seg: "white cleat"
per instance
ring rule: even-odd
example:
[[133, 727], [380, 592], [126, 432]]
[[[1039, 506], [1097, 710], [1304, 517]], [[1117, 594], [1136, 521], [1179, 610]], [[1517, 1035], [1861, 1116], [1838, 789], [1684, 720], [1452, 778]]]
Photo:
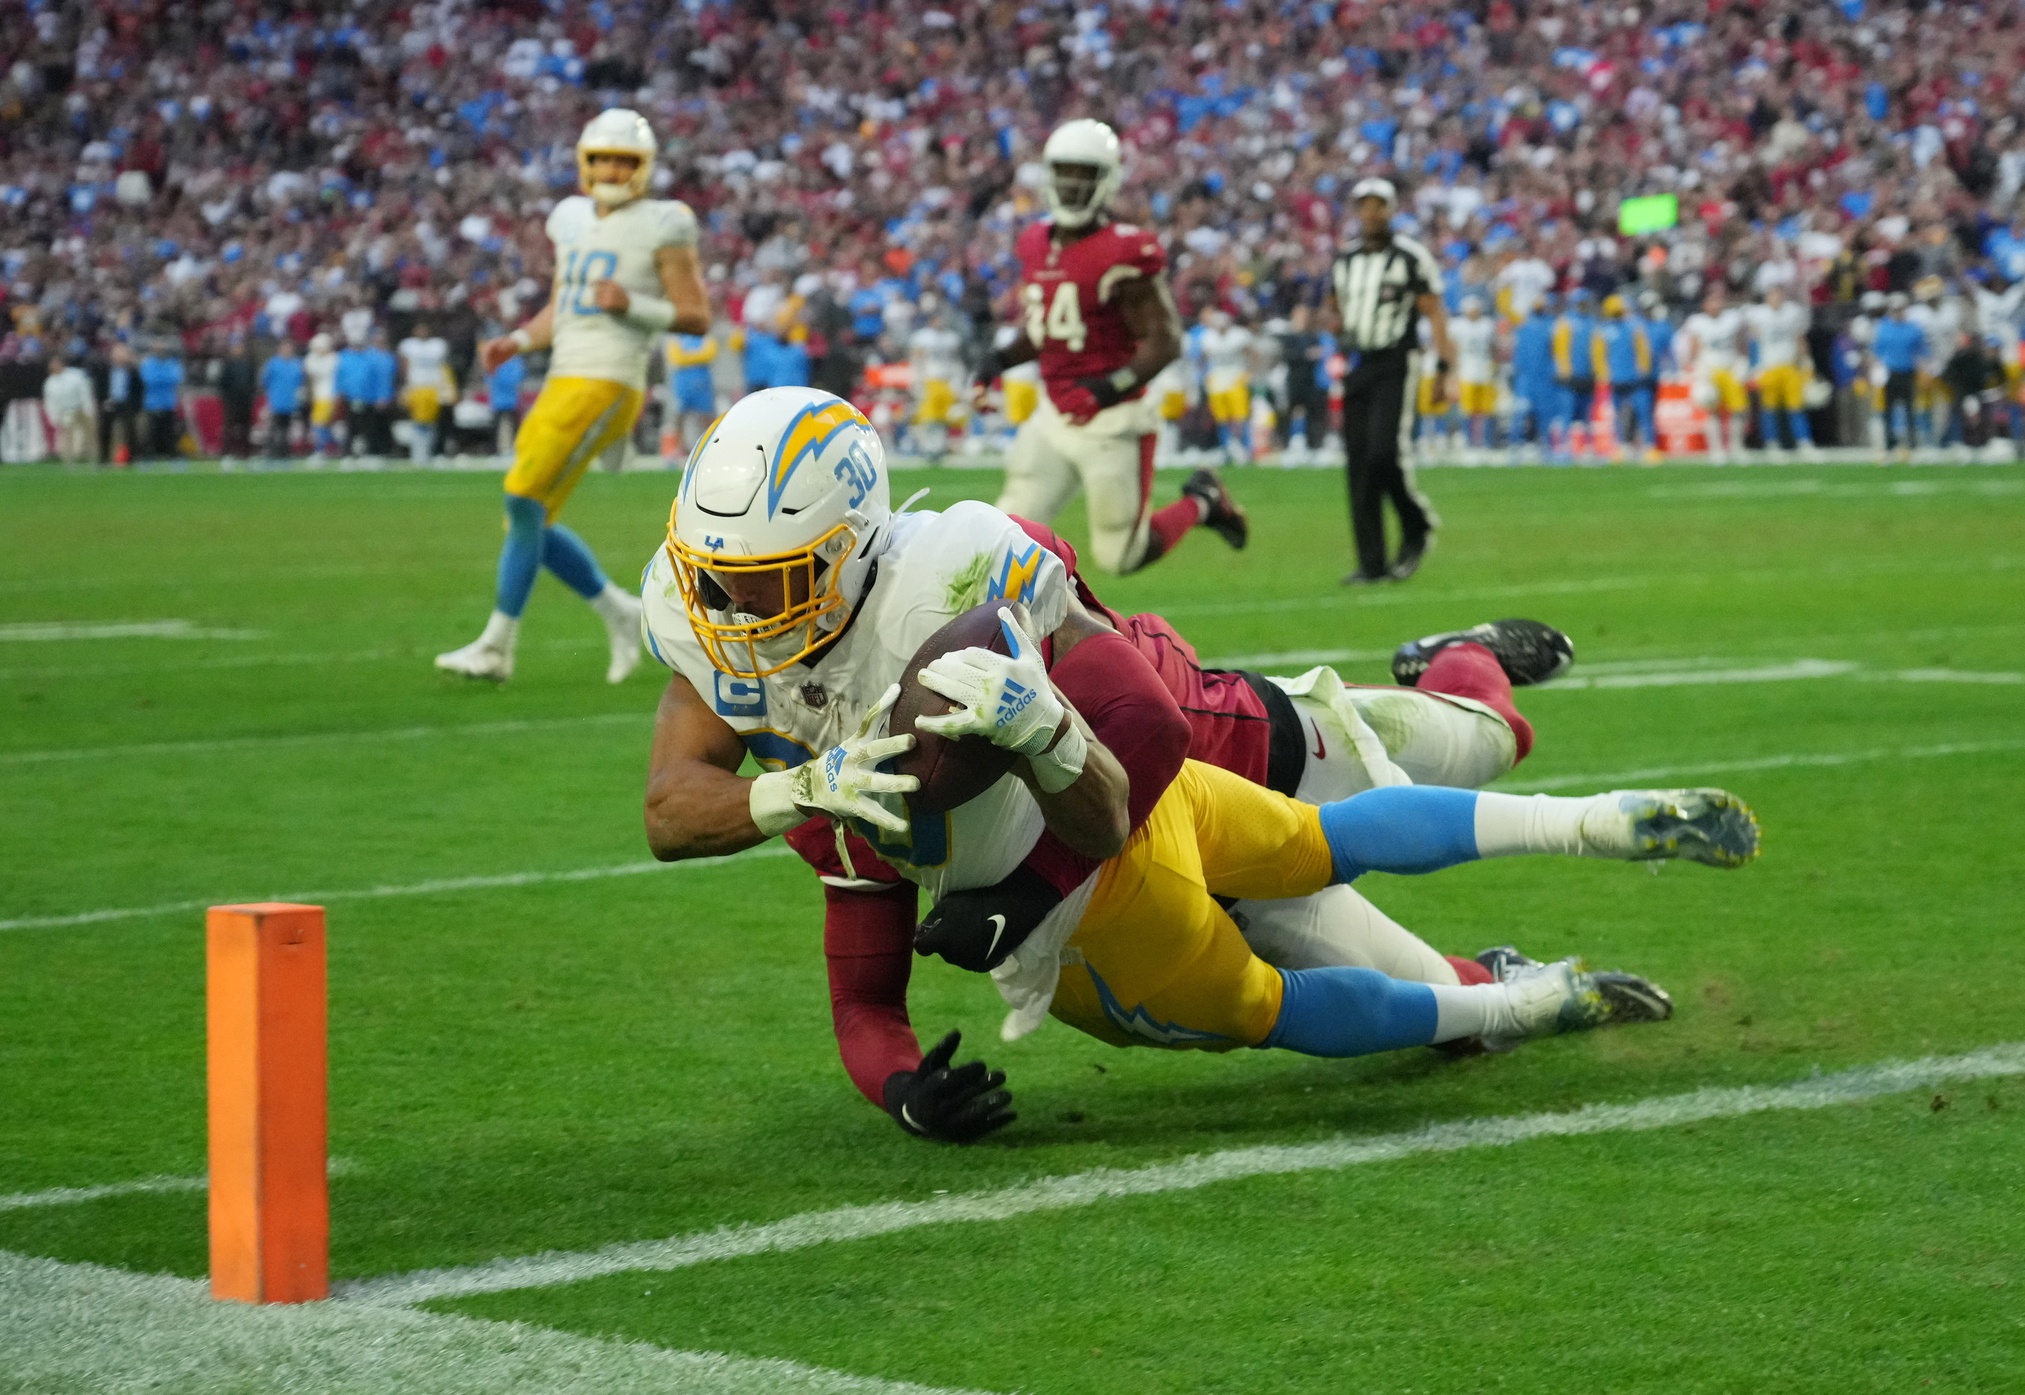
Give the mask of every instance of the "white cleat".
[[1618, 791], [1596, 797], [1581, 818], [1580, 832], [1584, 845], [1603, 855], [1637, 861], [1684, 859], [1722, 868], [1738, 868], [1758, 856], [1761, 829], [1751, 808], [1735, 795], [1720, 789]]
[[643, 606], [639, 598], [623, 593], [617, 593], [601, 599], [600, 613], [606, 624], [610, 645], [610, 661], [606, 675], [608, 684], [621, 684], [638, 668], [641, 658], [641, 633]]
[[436, 669], [470, 678], [502, 683], [510, 679], [513, 669], [512, 651], [502, 649], [481, 638], [466, 646], [437, 656], [433, 662]]

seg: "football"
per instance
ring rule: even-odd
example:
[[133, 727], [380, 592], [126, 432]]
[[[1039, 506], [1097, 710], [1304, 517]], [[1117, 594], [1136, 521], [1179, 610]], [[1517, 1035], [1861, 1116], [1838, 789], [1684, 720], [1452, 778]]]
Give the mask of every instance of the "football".
[[918, 674], [928, 663], [949, 652], [974, 647], [1009, 653], [998, 616], [1009, 603], [1002, 600], [981, 605], [957, 616], [931, 635], [908, 663], [888, 726], [890, 734], [915, 734], [917, 745], [893, 760], [894, 771], [919, 778], [920, 788], [907, 798], [911, 809], [943, 813], [976, 798], [1008, 772], [1017, 755], [978, 736], [951, 739], [914, 727], [916, 717], [943, 715], [955, 704], [919, 681]]

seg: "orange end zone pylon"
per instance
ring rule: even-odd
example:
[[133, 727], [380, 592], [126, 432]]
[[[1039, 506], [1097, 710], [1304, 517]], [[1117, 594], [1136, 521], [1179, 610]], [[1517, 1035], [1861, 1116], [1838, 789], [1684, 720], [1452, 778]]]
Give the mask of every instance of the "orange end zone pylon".
[[210, 1267], [213, 1298], [257, 1303], [298, 1302], [328, 1297], [328, 1241], [325, 915], [322, 907], [279, 903], [210, 907], [207, 918], [207, 995]]

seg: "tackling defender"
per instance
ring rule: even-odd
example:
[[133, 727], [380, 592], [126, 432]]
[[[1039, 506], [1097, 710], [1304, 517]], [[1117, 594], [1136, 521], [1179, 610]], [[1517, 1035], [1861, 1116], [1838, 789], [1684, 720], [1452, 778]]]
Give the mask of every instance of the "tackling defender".
[[541, 566], [583, 597], [606, 623], [610, 645], [607, 682], [621, 683], [639, 663], [640, 602], [608, 581], [585, 542], [554, 520], [593, 459], [630, 435], [643, 405], [647, 363], [655, 337], [666, 332], [701, 336], [711, 328], [708, 300], [698, 261], [696, 219], [685, 203], [647, 198], [657, 146], [647, 120], [631, 110], [611, 108], [589, 122], [576, 145], [582, 195], [561, 200], [546, 222], [558, 261], [549, 303], [518, 330], [480, 345], [480, 366], [487, 375], [516, 354], [551, 349], [548, 378], [518, 432], [514, 463], [505, 480], [506, 537], [499, 558], [495, 605], [479, 640], [435, 658], [437, 669], [502, 683], [511, 676], [520, 617]]
[[[649, 645], [675, 671], [661, 705], [646, 806], [650, 845], [663, 860], [727, 853], [803, 827], [811, 815], [834, 821], [839, 866], [823, 879], [837, 892], [883, 889], [853, 866], [846, 830], [938, 901], [936, 935], [952, 929], [943, 906], [984, 887], [1002, 899], [1042, 881], [1042, 914], [1031, 919], [1005, 898], [968, 919], [979, 929], [997, 921], [989, 946], [959, 928], [933, 948], [967, 967], [993, 968], [1018, 1036], [1052, 1012], [1104, 1041], [1227, 1049], [1250, 1043], [1339, 1056], [1465, 1037], [1507, 1038], [1601, 1023], [1626, 1000], [1572, 965], [1543, 966], [1499, 984], [1403, 983], [1361, 966], [1276, 969], [1257, 958], [1210, 893], [1270, 900], [1315, 894], [1368, 868], [1423, 871], [1478, 857], [1550, 850], [1613, 857], [1691, 856], [1733, 862], [1755, 850], [1755, 828], [1731, 798], [1642, 791], [1580, 799], [1523, 798], [1423, 787], [1380, 788], [1316, 808], [1184, 757], [1190, 739], [1186, 720], [1139, 650], [1077, 600], [1061, 560], [997, 510], [965, 503], [943, 514], [892, 514], [877, 436], [848, 404], [820, 393], [774, 393], [748, 398], [726, 415], [689, 463], [665, 548], [645, 578]], [[949, 815], [907, 809], [912, 779], [879, 769], [914, 740], [878, 734], [910, 657], [951, 616], [998, 598], [1026, 605], [1030, 628], [1008, 614], [1009, 656], [968, 649], [929, 664], [923, 681], [963, 705], [935, 725], [947, 735], [980, 735], [1025, 757], [1017, 772]], [[883, 1101], [909, 1131], [961, 1136], [923, 1122], [949, 1079], [946, 1042], [923, 1068], [887, 1076]], [[748, 751], [768, 770], [755, 781], [734, 773]], [[1665, 998], [1627, 978], [1650, 1010]]]
[[984, 390], [1010, 368], [1037, 360], [1045, 389], [1033, 417], [1020, 427], [1007, 459], [1006, 480], [997, 507], [1006, 513], [1049, 523], [1080, 489], [1087, 493], [1092, 555], [1105, 570], [1121, 574], [1138, 570], [1171, 551], [1194, 526], [1208, 527], [1237, 549], [1249, 539], [1247, 517], [1210, 470], [1198, 470], [1183, 486], [1183, 498], [1157, 510], [1151, 508], [1156, 427], [1144, 402], [1147, 385], [1181, 354], [1182, 325], [1164, 282], [1165, 256], [1154, 233], [1110, 219], [1108, 209], [1122, 182], [1122, 157], [1116, 133], [1101, 122], [1079, 118], [1054, 131], [1043, 150], [1050, 218], [1024, 229], [1017, 240], [1025, 336], [988, 354], [974, 375], [981, 410]]

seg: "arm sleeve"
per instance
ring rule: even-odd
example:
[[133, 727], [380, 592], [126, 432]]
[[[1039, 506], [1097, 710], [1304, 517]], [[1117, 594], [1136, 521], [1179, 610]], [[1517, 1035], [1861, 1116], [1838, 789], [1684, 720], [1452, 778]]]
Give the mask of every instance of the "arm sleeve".
[[825, 887], [824, 941], [834, 1028], [841, 1060], [855, 1087], [883, 1111], [885, 1084], [894, 1073], [918, 1069], [922, 1056], [908, 1016], [906, 1002], [917, 908], [916, 888], [902, 882], [881, 892], [867, 892]]

